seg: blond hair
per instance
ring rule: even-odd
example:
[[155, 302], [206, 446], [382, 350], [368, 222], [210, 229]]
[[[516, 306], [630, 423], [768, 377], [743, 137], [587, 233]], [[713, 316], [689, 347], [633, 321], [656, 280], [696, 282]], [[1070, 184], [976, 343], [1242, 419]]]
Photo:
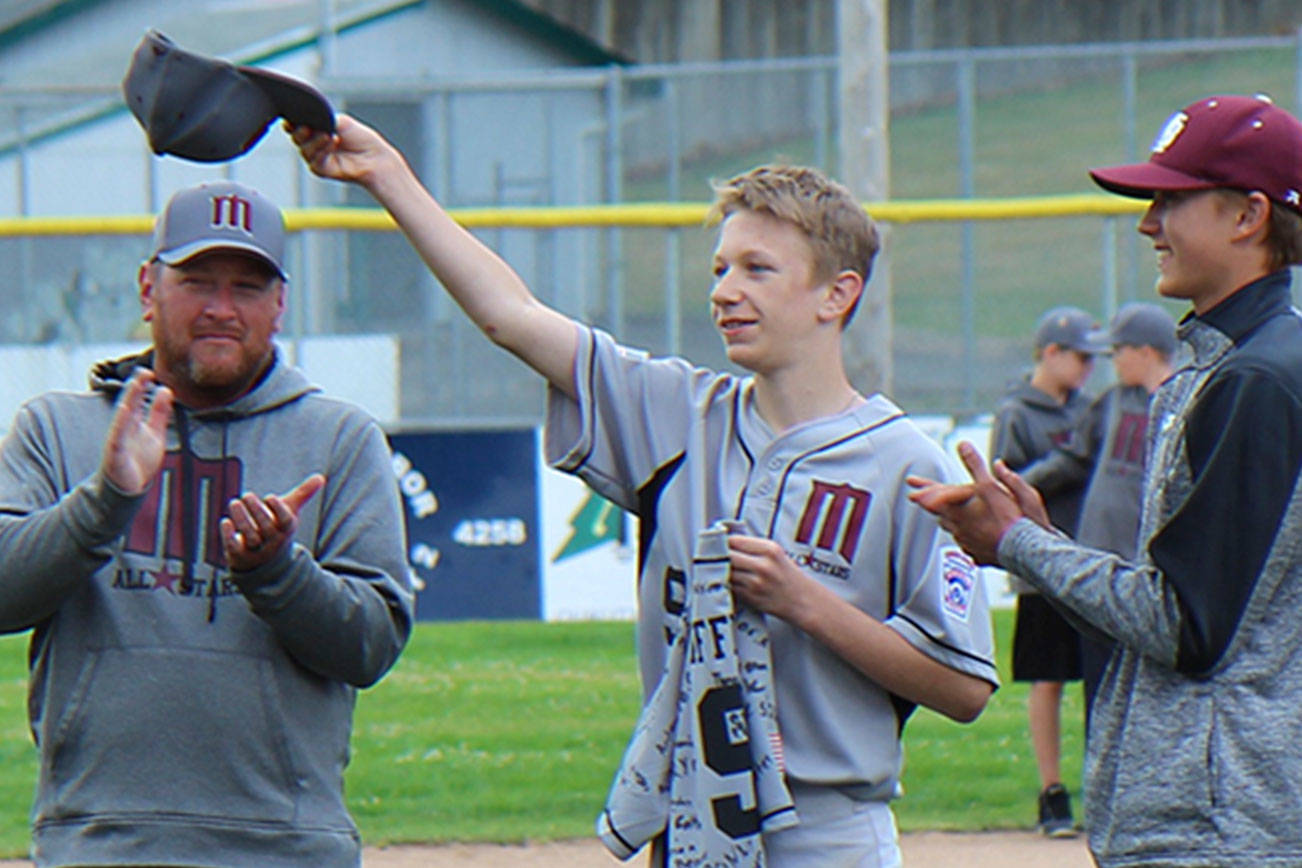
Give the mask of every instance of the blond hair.
[[[722, 182], [712, 182], [715, 197], [707, 216], [708, 225], [718, 224], [736, 211], [745, 210], [768, 214], [796, 226], [809, 241], [813, 254], [813, 277], [821, 283], [846, 270], [859, 274], [866, 285], [870, 276], [874, 258], [880, 248], [879, 234], [872, 220], [846, 187], [814, 168], [783, 164], [771, 164], [760, 166]], [[858, 305], [857, 300], [842, 321], [848, 324]]]

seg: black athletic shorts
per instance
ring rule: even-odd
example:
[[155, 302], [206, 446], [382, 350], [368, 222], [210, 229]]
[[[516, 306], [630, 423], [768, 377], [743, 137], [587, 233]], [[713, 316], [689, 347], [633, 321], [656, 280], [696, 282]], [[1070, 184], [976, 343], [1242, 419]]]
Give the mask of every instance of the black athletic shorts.
[[1012, 668], [1014, 681], [1043, 681], [1060, 682], [1078, 680], [1082, 678], [1081, 641], [1079, 634], [1053, 606], [1038, 594], [1020, 594], [1017, 599], [1015, 626], [1012, 649]]

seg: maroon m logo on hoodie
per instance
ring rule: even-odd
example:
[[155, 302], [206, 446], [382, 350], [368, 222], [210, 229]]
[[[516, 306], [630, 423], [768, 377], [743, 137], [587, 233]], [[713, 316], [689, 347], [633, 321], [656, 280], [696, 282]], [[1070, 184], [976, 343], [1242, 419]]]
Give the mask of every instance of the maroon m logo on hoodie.
[[170, 451], [165, 456], [161, 471], [146, 496], [125, 539], [125, 550], [150, 557], [176, 559], [189, 562], [198, 560], [198, 552], [188, 552], [186, 528], [199, 529], [190, 536], [200, 548], [203, 561], [217, 569], [225, 566], [224, 552], [220, 540], [219, 521], [225, 515], [226, 503], [241, 492], [242, 465], [238, 457], [230, 456], [219, 459], [204, 459], [190, 455], [184, 469], [180, 451]]

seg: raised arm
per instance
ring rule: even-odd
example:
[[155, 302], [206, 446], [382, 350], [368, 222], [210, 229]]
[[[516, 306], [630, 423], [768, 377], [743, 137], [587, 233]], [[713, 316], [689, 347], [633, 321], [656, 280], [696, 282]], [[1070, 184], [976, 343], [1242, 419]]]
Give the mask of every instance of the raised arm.
[[334, 136], [299, 126], [290, 133], [312, 171], [320, 177], [356, 183], [366, 189], [393, 217], [409, 241], [456, 302], [491, 340], [518, 356], [559, 389], [574, 397], [573, 367], [579, 332], [574, 321], [539, 301], [509, 264], [452, 219], [420, 182], [399, 151], [373, 129], [346, 115], [339, 115]]

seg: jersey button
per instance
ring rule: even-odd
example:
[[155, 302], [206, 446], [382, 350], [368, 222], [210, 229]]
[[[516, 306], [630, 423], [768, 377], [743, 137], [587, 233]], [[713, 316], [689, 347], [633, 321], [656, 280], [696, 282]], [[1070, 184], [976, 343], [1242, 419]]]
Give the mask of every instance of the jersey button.
[[785, 462], [779, 457], [774, 457], [769, 460], [767, 465], [768, 469], [776, 471], [782, 468]]
[[772, 490], [772, 484], [766, 481], [760, 484], [757, 488], [757, 493], [763, 496], [770, 494]]

